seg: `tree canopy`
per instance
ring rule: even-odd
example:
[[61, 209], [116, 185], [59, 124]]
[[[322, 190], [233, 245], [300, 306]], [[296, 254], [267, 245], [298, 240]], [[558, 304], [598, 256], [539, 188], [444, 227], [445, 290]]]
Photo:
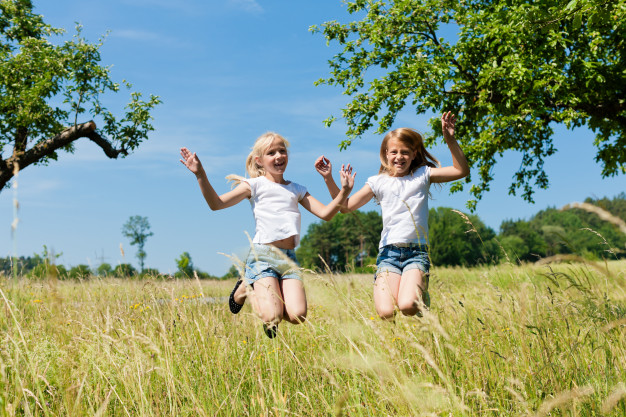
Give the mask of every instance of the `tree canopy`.
[[302, 239], [296, 254], [301, 265], [307, 268], [316, 268], [324, 271], [327, 267], [333, 270], [343, 270], [348, 266], [367, 266], [367, 263], [375, 263], [375, 258], [378, 252], [378, 243], [382, 229], [382, 218], [376, 211], [365, 212], [356, 211], [346, 214], [339, 213], [328, 222], [311, 223], [306, 234]]
[[[110, 68], [100, 65], [100, 50], [103, 40], [92, 44], [83, 39], [79, 25], [74, 37], [59, 44], [52, 43], [51, 38], [64, 34], [64, 29], [54, 28], [44, 22], [43, 17], [33, 12], [33, 6], [31, 0], [0, 0], [0, 192], [17, 172], [33, 164], [44, 164], [57, 159], [59, 152], [74, 152], [74, 141], [80, 138], [87, 138], [100, 147], [109, 158], [124, 157], [137, 148], [152, 129], [150, 112], [161, 100], [153, 95], [145, 102], [140, 92], [132, 92], [124, 115], [115, 117], [103, 104], [100, 97], [107, 92], [119, 92], [120, 84], [113, 82], [110, 77]], [[96, 131], [96, 123], [88, 117], [101, 121], [102, 125]], [[130, 89], [132, 85], [125, 83], [126, 88]]]
[[[475, 199], [468, 202], [468, 207], [473, 208], [489, 186], [497, 159], [507, 151], [520, 152], [521, 160], [509, 189], [511, 195], [521, 191], [524, 199], [533, 201], [534, 187], [547, 188], [549, 183], [544, 167], [547, 158], [556, 152], [552, 139], [555, 123], [564, 124], [569, 130], [586, 125], [595, 133], [596, 159], [602, 166], [602, 176], [626, 174], [626, 71], [624, 35], [626, 31], [626, 0], [481, 0], [345, 0], [348, 12], [361, 19], [347, 24], [332, 21], [310, 28], [314, 32], [322, 32], [328, 42], [338, 42], [344, 49], [329, 61], [330, 76], [317, 82], [341, 87], [353, 100], [342, 110], [347, 126], [347, 138], [340, 145], [343, 149], [377, 123], [376, 132], [382, 133], [389, 130], [397, 114], [408, 104], [419, 114], [446, 111], [458, 113], [457, 136], [470, 162], [478, 173], [478, 181], [468, 177], [465, 182], [473, 182], [470, 192]], [[432, 131], [427, 137], [427, 145], [432, 145], [442, 134], [436, 127], [438, 116], [430, 120]], [[451, 191], [463, 190], [464, 182], [456, 182]], [[336, 118], [332, 116], [325, 121], [329, 126]]]
[[499, 251], [496, 244], [493, 240], [495, 236], [495, 232], [484, 224], [477, 215], [470, 215], [445, 207], [439, 207], [429, 209], [429, 242], [431, 262], [435, 265], [453, 265], [472, 266], [493, 263], [498, 260]]
[[[596, 214], [577, 208], [566, 210], [562, 210], [555, 208], [548, 208], [537, 213], [528, 220], [505, 220], [500, 227], [500, 241], [511, 257], [523, 261], [536, 261], [542, 257], [560, 254], [578, 254], [597, 259], [611, 259], [622, 258], [626, 256], [626, 236], [613, 224], [602, 219]], [[622, 192], [612, 199], [605, 198], [597, 199], [587, 198], [585, 202], [598, 207], [621, 219], [626, 221], [626, 193]]]

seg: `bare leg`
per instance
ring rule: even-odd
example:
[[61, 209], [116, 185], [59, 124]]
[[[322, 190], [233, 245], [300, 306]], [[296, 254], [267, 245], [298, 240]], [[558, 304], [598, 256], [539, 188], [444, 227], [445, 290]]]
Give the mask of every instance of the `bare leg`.
[[233, 295], [234, 301], [238, 304], [242, 305], [245, 303], [247, 296], [247, 291], [246, 287], [245, 282], [240, 285], [239, 286], [235, 292], [234, 297]]
[[251, 295], [251, 304], [254, 310], [263, 321], [264, 323], [276, 325], [282, 320], [284, 307], [279, 283], [277, 277], [265, 277], [258, 280], [254, 283], [254, 290]]
[[404, 272], [401, 277], [398, 295], [398, 307], [403, 314], [410, 316], [415, 315], [421, 312], [423, 303], [423, 294], [428, 288], [428, 275], [424, 274], [424, 272], [418, 269], [411, 269]]
[[287, 321], [293, 324], [300, 324], [305, 320], [307, 313], [307, 303], [305, 291], [302, 281], [295, 279], [284, 279], [286, 280], [281, 280], [279, 284], [281, 288], [284, 301], [284, 307], [283, 318]]
[[401, 281], [401, 277], [399, 274], [387, 272], [383, 272], [378, 275], [374, 285], [374, 299], [376, 311], [381, 318], [386, 319], [390, 319], [394, 317], [396, 304], [397, 306], [399, 286]]

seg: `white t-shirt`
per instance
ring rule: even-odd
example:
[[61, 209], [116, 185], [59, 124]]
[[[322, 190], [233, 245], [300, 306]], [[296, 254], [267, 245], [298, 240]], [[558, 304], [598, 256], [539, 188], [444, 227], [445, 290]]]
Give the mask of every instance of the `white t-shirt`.
[[284, 185], [272, 182], [262, 175], [261, 177], [243, 179], [250, 185], [251, 191], [250, 201], [255, 220], [256, 228], [253, 243], [265, 244], [290, 237], [295, 235], [295, 244], [298, 245], [300, 240], [301, 216], [299, 209], [299, 203], [307, 193], [306, 187], [292, 182]]
[[428, 243], [428, 197], [430, 185], [430, 167], [422, 166], [412, 174], [401, 177], [392, 177], [386, 174], [381, 174], [368, 178], [367, 182], [381, 206], [383, 221], [383, 228], [379, 245], [381, 248], [386, 245], [398, 243]]

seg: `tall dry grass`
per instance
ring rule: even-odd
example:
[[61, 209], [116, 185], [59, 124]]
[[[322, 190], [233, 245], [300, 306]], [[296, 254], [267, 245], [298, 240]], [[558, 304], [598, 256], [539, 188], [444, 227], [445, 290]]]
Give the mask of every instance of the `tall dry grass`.
[[94, 279], [82, 282], [7, 280], [0, 282], [0, 415], [73, 416], [91, 415], [130, 416], [196, 415], [207, 416], [273, 415], [286, 416], [412, 416], [595, 415], [618, 416], [626, 414], [624, 382], [626, 378], [626, 261], [614, 261], [597, 268], [581, 263], [516, 266], [504, 265], [476, 269], [434, 268], [431, 280], [432, 309], [421, 318], [399, 316], [391, 323], [378, 320], [372, 302], [372, 275], [309, 274], [305, 277], [310, 308], [307, 323], [297, 326], [281, 323], [277, 339], [265, 338], [260, 322], [247, 305], [237, 317], [229, 314], [225, 299], [234, 282]]

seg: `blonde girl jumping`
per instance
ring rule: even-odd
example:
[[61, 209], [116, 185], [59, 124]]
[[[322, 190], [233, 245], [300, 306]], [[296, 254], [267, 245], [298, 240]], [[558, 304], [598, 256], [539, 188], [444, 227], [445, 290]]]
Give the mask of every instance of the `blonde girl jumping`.
[[[298, 204], [323, 220], [329, 221], [339, 210], [353, 188], [355, 175], [349, 165], [340, 171], [342, 187], [328, 205], [324, 205], [309, 194], [304, 186], [285, 180], [284, 175], [288, 162], [288, 141], [277, 133], [269, 132], [258, 137], [246, 161], [246, 168], [250, 179], [233, 175], [226, 177], [238, 184], [234, 189], [221, 195], [217, 194], [210, 183], [197, 155], [186, 148], [180, 148], [181, 161], [196, 177], [203, 195], [211, 210], [221, 210], [235, 205], [245, 199], [250, 202], [255, 220], [256, 228], [252, 247], [246, 260], [244, 280], [253, 288], [251, 299], [252, 307], [263, 321], [265, 334], [272, 339], [276, 335], [277, 324], [283, 319], [295, 324], [303, 323], [307, 313], [307, 301], [300, 271], [294, 251], [300, 240], [301, 215]], [[239, 279], [229, 298], [229, 309], [235, 314], [239, 312], [245, 301], [247, 292]]]
[[[425, 149], [422, 136], [414, 130], [407, 128], [399, 128], [388, 133], [383, 139], [380, 150], [380, 167], [378, 175], [370, 177], [362, 188], [350, 197], [340, 211], [350, 212], [360, 208], [374, 197], [381, 206], [383, 223], [375, 276], [374, 293], [375, 308], [381, 318], [388, 319], [394, 316], [396, 306], [405, 315], [418, 315], [424, 305], [429, 305], [428, 278], [430, 263], [428, 252], [428, 201], [430, 185], [461, 179], [469, 174], [469, 167], [465, 156], [454, 137], [456, 116], [447, 111], [441, 118], [443, 136], [451, 152], [453, 165], [444, 167]], [[323, 177], [332, 196], [340, 196], [339, 190], [332, 177], [330, 161], [322, 156], [315, 161], [315, 168]]]

